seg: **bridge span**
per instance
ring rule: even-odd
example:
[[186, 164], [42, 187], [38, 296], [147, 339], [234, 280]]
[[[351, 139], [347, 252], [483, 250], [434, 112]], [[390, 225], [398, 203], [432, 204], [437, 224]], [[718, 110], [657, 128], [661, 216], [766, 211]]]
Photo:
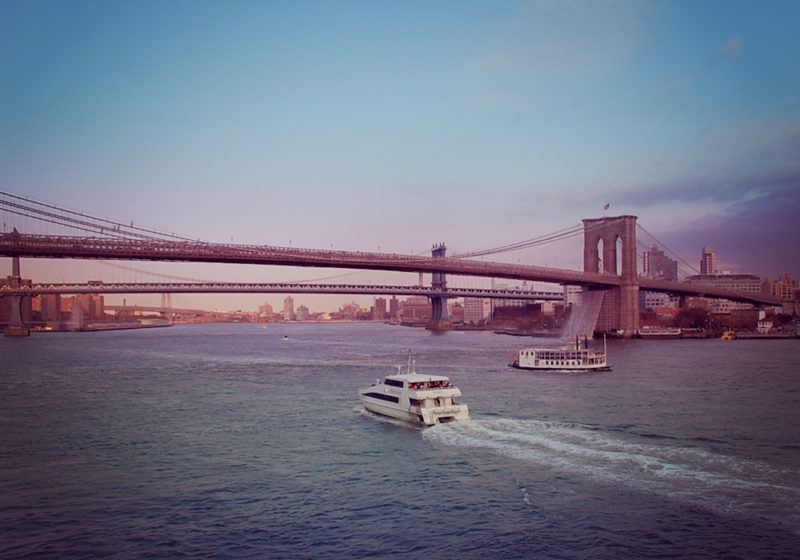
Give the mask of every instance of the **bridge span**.
[[392, 271], [441, 273], [466, 276], [504, 278], [575, 285], [590, 285], [607, 287], [620, 285], [620, 278], [613, 275], [517, 264], [476, 261], [454, 257], [436, 257], [366, 252], [308, 249], [267, 246], [207, 243], [203, 242], [48, 236], [13, 233], [0, 235], [0, 255], [30, 258], [132, 260], [267, 265]]
[[[343, 251], [197, 242], [30, 235], [13, 232], [0, 235], [0, 255], [12, 257], [64, 259], [96, 259], [194, 262], [312, 267], [438, 273], [466, 276], [502, 278], [582, 286], [598, 289], [617, 288], [634, 282], [640, 289], [694, 296], [720, 298], [759, 305], [775, 305], [778, 301], [771, 297], [716, 288], [691, 286], [683, 283], [626, 277], [615, 270], [599, 272], [570, 270], [528, 265], [478, 261], [454, 257], [434, 257], [366, 252]], [[614, 258], [608, 257], [603, 262], [615, 262]], [[447, 296], [456, 297], [448, 287]]]
[[91, 294], [194, 293], [293, 293], [418, 296], [455, 298], [460, 297], [547, 301], [563, 300], [563, 291], [537, 291], [514, 289], [492, 289], [448, 288], [444, 290], [426, 286], [394, 285], [396, 286], [298, 283], [126, 283], [92, 282], [85, 284], [50, 283], [16, 287], [0, 286], [0, 295], [19, 296], [32, 296], [52, 294]]

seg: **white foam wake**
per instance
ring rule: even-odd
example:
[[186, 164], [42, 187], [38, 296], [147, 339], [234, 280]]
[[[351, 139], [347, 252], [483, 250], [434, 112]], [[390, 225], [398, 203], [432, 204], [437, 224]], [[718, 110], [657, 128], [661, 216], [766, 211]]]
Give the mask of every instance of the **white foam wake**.
[[765, 463], [716, 454], [694, 447], [678, 445], [675, 441], [651, 443], [634, 434], [617, 434], [591, 426], [530, 420], [488, 419], [439, 425], [424, 431], [423, 436], [427, 441], [464, 448], [479, 448], [539, 466], [608, 484], [623, 484], [643, 492], [653, 493], [720, 513], [739, 513], [747, 511], [782, 519], [800, 521], [800, 488], [797, 483], [800, 473], [796, 470], [777, 469]]

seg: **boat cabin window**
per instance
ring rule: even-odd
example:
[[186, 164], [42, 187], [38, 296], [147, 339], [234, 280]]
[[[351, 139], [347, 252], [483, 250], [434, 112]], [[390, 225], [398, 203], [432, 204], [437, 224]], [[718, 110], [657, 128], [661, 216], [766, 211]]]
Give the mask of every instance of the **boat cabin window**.
[[385, 384], [391, 386], [403, 388], [403, 381], [391, 379], [387, 378], [385, 381]]
[[409, 388], [413, 390], [419, 390], [436, 389], [447, 388], [454, 387], [450, 381], [436, 381], [430, 380], [432, 381], [425, 381], [413, 383], [409, 383]]

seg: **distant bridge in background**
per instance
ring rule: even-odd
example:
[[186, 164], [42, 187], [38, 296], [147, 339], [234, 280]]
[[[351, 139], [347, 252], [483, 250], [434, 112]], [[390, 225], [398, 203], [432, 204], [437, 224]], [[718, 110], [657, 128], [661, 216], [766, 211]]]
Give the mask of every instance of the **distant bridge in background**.
[[[450, 297], [483, 297], [525, 299], [555, 299], [554, 292], [535, 294], [519, 290], [512, 295], [508, 290], [467, 290], [447, 286], [447, 276], [497, 278], [578, 286], [606, 292], [597, 330], [621, 332], [627, 337], [638, 330], [640, 290], [659, 291], [677, 295], [720, 298], [759, 305], [779, 305], [775, 298], [708, 287], [698, 287], [679, 282], [639, 278], [637, 271], [637, 224], [635, 215], [584, 219], [583, 224], [528, 241], [456, 256], [447, 256], [444, 245], [434, 245], [430, 257], [357, 251], [341, 251], [270, 246], [210, 243], [162, 233], [91, 216], [6, 193], [0, 193], [0, 206], [5, 218], [17, 218], [36, 231], [53, 226], [78, 231], [80, 235], [35, 234], [20, 232], [16, 226], [0, 235], [0, 255], [12, 257], [12, 273], [6, 294], [16, 299], [34, 294], [32, 285], [27, 292], [21, 280], [19, 258], [62, 259], [89, 259], [240, 264], [406, 272], [432, 274], [431, 287], [310, 284], [240, 284], [227, 283], [117, 284], [96, 283], [85, 288], [37, 284], [40, 293], [106, 293], [189, 293], [210, 292], [233, 293], [324, 293], [422, 295], [429, 297], [433, 306], [433, 322], [447, 322], [446, 299]], [[582, 270], [478, 260], [487, 256], [579, 236], [583, 239]], [[21, 323], [21, 317], [14, 317], [12, 323]]]
[[408, 296], [444, 297], [454, 298], [461, 297], [545, 301], [559, 301], [563, 299], [563, 291], [537, 291], [514, 289], [489, 289], [451, 288], [445, 291], [428, 286], [386, 285], [319, 284], [307, 283], [176, 283], [172, 282], [158, 283], [114, 283], [92, 282], [90, 283], [58, 283], [36, 284], [14, 288], [7, 286], [0, 287], [0, 295], [31, 296], [53, 294], [67, 295], [88, 294], [96, 295], [111, 294], [128, 294], [205, 293], [288, 293]]

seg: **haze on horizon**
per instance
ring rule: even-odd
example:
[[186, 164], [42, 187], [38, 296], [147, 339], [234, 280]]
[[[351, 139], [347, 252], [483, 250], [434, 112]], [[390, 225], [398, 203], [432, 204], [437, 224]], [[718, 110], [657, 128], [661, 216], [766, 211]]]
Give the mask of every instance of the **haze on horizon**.
[[[553, 232], [603, 214], [634, 214], [645, 228], [690, 263], [697, 263], [702, 245], [712, 245], [722, 269], [763, 276], [800, 275], [800, 48], [796, 39], [797, 2], [521, 2], [226, 2], [216, 1], [26, 2], [4, 1], [0, 23], [0, 189], [93, 214], [211, 241], [418, 253], [443, 240], [455, 253], [493, 247]], [[313, 269], [306, 278], [326, 276]]]

